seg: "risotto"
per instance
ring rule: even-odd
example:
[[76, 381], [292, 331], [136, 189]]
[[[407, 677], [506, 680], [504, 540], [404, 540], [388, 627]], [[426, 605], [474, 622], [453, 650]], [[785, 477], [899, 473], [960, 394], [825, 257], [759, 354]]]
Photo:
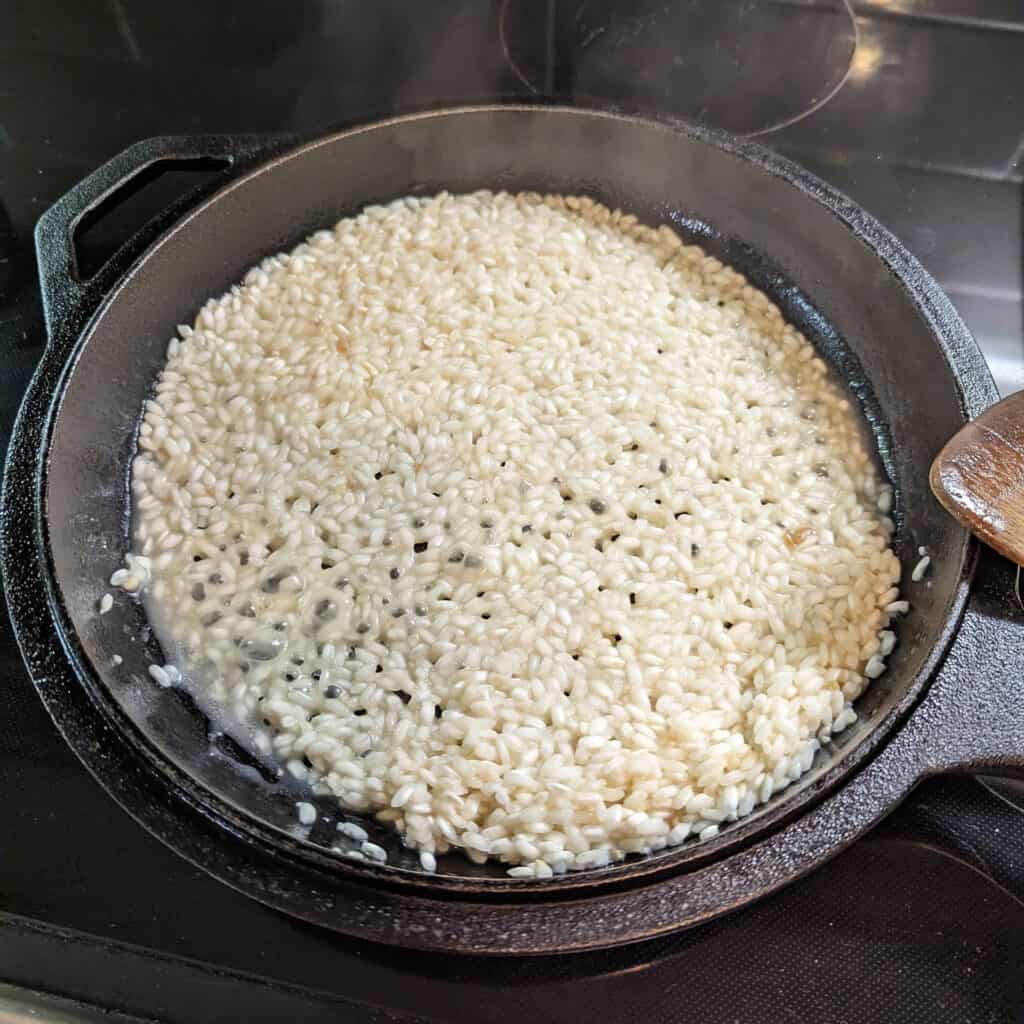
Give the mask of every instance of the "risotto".
[[133, 471], [134, 551], [112, 582], [144, 594], [178, 660], [153, 674], [160, 683], [186, 681], [233, 718], [255, 726], [256, 741], [345, 807], [392, 823], [429, 869], [452, 846], [479, 862], [496, 857], [515, 875], [544, 877], [711, 836], [807, 771], [819, 745], [856, 718], [852, 705], [894, 647], [900, 565], [891, 548], [890, 493], [870, 457], [857, 415], [807, 340], [743, 277], [674, 234], [584, 198], [480, 193], [409, 199], [372, 207], [251, 270], [240, 285], [208, 303], [171, 344], [154, 396], [146, 404]]

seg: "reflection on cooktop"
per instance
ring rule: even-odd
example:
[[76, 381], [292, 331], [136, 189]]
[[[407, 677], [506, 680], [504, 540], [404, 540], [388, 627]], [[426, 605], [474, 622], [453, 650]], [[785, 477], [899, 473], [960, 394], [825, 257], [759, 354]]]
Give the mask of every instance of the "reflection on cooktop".
[[506, 55], [517, 76], [535, 93], [622, 105], [625, 109], [657, 111], [745, 134], [760, 134], [791, 123], [824, 105], [846, 82], [857, 45], [857, 27], [847, 0], [822, 0], [812, 4], [798, 0], [742, 0], [731, 2], [640, 0], [624, 8], [614, 0], [505, 0], [500, 25]]

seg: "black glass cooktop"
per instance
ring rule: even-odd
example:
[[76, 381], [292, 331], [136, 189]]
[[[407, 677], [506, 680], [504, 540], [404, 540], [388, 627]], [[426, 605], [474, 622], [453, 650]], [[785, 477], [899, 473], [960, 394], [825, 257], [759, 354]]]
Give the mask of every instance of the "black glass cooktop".
[[[1024, 386], [1021, 181], [1024, 174], [1024, 6], [1016, 0], [685, 0], [620, 4], [600, 0], [248, 1], [41, 0], [8, 5], [0, 26], [0, 442], [4, 446], [18, 402], [44, 344], [31, 233], [38, 214], [79, 179], [133, 141], [155, 134], [228, 131], [313, 133], [385, 114], [452, 103], [535, 98], [654, 111], [753, 135], [841, 187], [901, 236], [944, 286], [980, 342], [1004, 393]], [[676, 936], [617, 951], [514, 961], [445, 957], [377, 947], [322, 932], [278, 915], [210, 879], [155, 842], [106, 796], [65, 747], [36, 699], [4, 622], [0, 619], [0, 981], [158, 1020], [537, 1021], [643, 1020], [996, 1022], [1024, 1020], [1024, 786], [963, 777], [931, 779], [885, 823], [817, 873], [753, 907]], [[0, 1020], [17, 1020], [15, 991], [2, 989]]]

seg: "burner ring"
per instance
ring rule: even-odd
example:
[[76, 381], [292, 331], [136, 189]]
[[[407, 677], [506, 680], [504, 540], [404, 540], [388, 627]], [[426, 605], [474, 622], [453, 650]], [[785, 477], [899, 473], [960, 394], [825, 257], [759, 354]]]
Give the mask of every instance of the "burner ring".
[[516, 77], [537, 96], [631, 111], [655, 111], [752, 137], [781, 129], [819, 110], [843, 88], [850, 74], [860, 37], [850, 0], [824, 0], [813, 5], [783, 0], [687, 0], [681, 3], [647, 0], [630, 5], [627, 14], [612, 0], [548, 0], [542, 4], [505, 0], [498, 20], [505, 58]]

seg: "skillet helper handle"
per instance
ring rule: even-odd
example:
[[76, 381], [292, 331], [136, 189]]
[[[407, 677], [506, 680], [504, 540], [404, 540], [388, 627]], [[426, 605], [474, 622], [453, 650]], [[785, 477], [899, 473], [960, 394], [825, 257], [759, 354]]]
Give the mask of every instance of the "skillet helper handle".
[[[217, 189], [256, 153], [265, 152], [272, 144], [265, 136], [159, 136], [134, 144], [104, 164], [57, 201], [40, 218], [34, 231], [44, 314], [50, 345], [73, 341], [110, 290], [144, 250], [191, 207]], [[219, 172], [197, 188], [177, 199], [135, 233], [91, 275], [81, 273], [74, 238], [84, 223], [95, 223], [165, 173], [185, 169]]]

